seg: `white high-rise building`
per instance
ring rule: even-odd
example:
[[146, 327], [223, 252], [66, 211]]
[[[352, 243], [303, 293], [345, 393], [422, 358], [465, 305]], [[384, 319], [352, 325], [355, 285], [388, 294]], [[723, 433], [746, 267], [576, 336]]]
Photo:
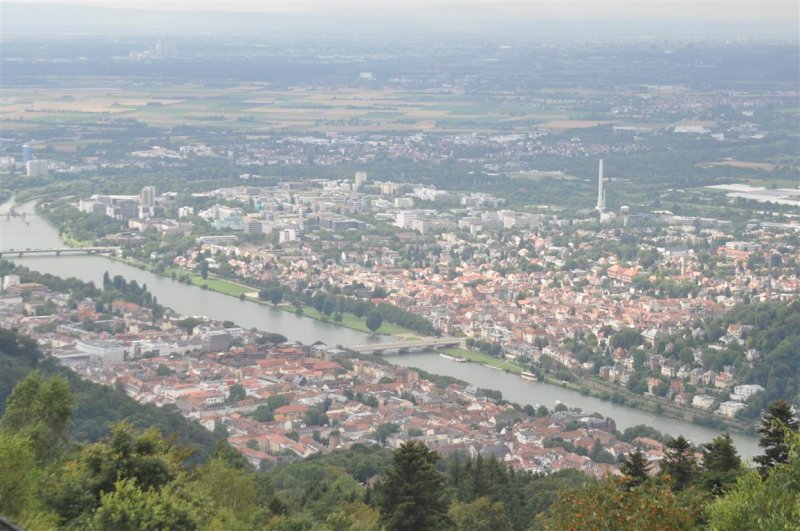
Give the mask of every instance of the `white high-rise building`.
[[354, 190], [359, 190], [361, 186], [365, 184], [367, 180], [367, 173], [360, 171], [355, 173]]
[[297, 240], [297, 234], [296, 229], [286, 228], [279, 231], [279, 243], [284, 243], [293, 242]]
[[21, 283], [19, 275], [7, 275], [3, 277], [2, 289], [5, 290], [12, 286], [17, 285]]
[[191, 216], [194, 214], [194, 208], [189, 206], [183, 206], [178, 208], [178, 216], [179, 218], [183, 218]]
[[30, 160], [26, 162], [26, 175], [29, 177], [38, 177], [45, 176], [49, 174], [49, 161], [45, 160]]
[[606, 199], [604, 187], [603, 163], [603, 159], [600, 159], [599, 162], [598, 185], [598, 193], [597, 204], [596, 209], [601, 213], [605, 211], [606, 207]]
[[149, 208], [155, 206], [156, 190], [155, 186], [144, 186], [140, 192], [140, 206], [142, 207]]
[[414, 221], [419, 218], [419, 212], [410, 210], [404, 210], [396, 213], [394, 225], [401, 228], [411, 228]]

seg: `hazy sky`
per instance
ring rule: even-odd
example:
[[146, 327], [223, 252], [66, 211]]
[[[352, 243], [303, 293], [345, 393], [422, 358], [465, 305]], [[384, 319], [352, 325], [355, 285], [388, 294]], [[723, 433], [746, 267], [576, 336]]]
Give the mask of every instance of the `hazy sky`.
[[22, 34], [52, 35], [90, 33], [117, 34], [131, 33], [154, 34], [229, 34], [302, 36], [341, 35], [410, 38], [417, 36], [446, 36], [545, 37], [577, 40], [597, 38], [733, 38], [800, 39], [800, 0], [735, 2], [715, 0], [696, 1], [678, 0], [564, 0], [558, 1], [372, 0], [365, 1], [315, 0], [278, 1], [274, 0], [0, 0], [0, 30], [7, 35]]
[[554, 18], [571, 18], [610, 17], [626, 19], [652, 19], [656, 18], [727, 20], [766, 19], [796, 19], [800, 24], [800, 1], [763, 1], [735, 2], [719, 0], [701, 1], [675, 0], [670, 1], [656, 0], [623, 1], [605, 0], [517, 1], [485, 1], [441, 0], [435, 1], [413, 0], [397, 1], [393, 0], [345, 1], [294, 0], [290, 2], [267, 0], [83, 0], [17, 0], [12, 3], [40, 4], [85, 5], [134, 9], [183, 11], [190, 10], [207, 10], [237, 12], [282, 12], [286, 13], [321, 12], [334, 10], [385, 11], [437, 11], [450, 9], [461, 14], [491, 12], [495, 15], [506, 13], [511, 16]]

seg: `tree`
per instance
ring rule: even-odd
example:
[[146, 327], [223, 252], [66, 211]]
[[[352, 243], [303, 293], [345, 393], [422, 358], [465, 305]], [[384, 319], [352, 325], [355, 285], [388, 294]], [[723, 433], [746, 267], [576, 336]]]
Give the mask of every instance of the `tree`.
[[250, 523], [263, 520], [269, 511], [267, 507], [261, 506], [271, 494], [271, 486], [266, 475], [257, 475], [237, 466], [232, 466], [224, 459], [211, 459], [200, 468], [196, 481], [193, 485], [193, 495], [198, 497], [213, 509], [212, 513], [218, 525], [206, 525], [206, 529], [251, 529], [258, 527]]
[[284, 295], [283, 289], [279, 286], [272, 286], [267, 288], [260, 290], [258, 294], [259, 299], [271, 302], [273, 305], [277, 305], [283, 299]]
[[283, 395], [275, 395], [267, 397], [267, 403], [273, 411], [279, 408], [290, 404], [291, 400], [287, 396]]
[[628, 488], [634, 488], [645, 482], [649, 477], [649, 473], [651, 466], [648, 462], [643, 452], [639, 449], [635, 449], [626, 456], [620, 464], [620, 470], [627, 478], [627, 484]]
[[367, 314], [366, 321], [366, 325], [369, 330], [374, 333], [380, 328], [383, 322], [383, 318], [381, 313], [376, 310], [372, 310]]
[[121, 480], [132, 480], [131, 487], [145, 491], [157, 491], [168, 485], [178, 476], [181, 464], [191, 453], [190, 449], [174, 446], [172, 441], [166, 441], [154, 427], [138, 435], [132, 425], [126, 422], [120, 422], [114, 426], [107, 442], [85, 446], [70, 466], [63, 468], [61, 474], [51, 477], [44, 497], [64, 521], [76, 523], [93, 511], [100, 505], [103, 494], [112, 494]]
[[267, 405], [259, 405], [255, 410], [250, 416], [260, 422], [270, 422], [274, 420], [274, 416], [272, 408]]
[[246, 392], [244, 388], [241, 384], [235, 383], [229, 387], [229, 394], [227, 400], [229, 403], [233, 403], [237, 402], [246, 398]]
[[157, 366], [156, 370], [156, 374], [160, 376], [168, 376], [174, 373], [173, 369], [162, 363], [161, 363]]
[[304, 421], [307, 426], [323, 426], [328, 424], [329, 420], [324, 410], [318, 407], [310, 407], [307, 411], [304, 417]]
[[268, 300], [274, 305], [279, 304], [283, 298], [284, 295], [282, 287], [276, 286], [270, 290]]
[[493, 502], [487, 497], [480, 497], [470, 503], [455, 503], [449, 511], [449, 515], [453, 522], [455, 529], [466, 531], [510, 531], [513, 529], [506, 512], [503, 502]]
[[378, 512], [361, 502], [354, 502], [344, 505], [340, 505], [340, 509], [328, 515], [325, 521], [325, 531], [344, 531], [365, 530], [378, 529]]
[[398, 424], [392, 423], [382, 423], [377, 426], [372, 436], [375, 440], [381, 443], [385, 447], [387, 438], [390, 435], [398, 432], [400, 428]]
[[768, 468], [763, 480], [759, 471], [749, 471], [742, 475], [731, 490], [707, 506], [705, 512], [708, 519], [708, 527], [713, 530], [746, 529], [778, 530], [797, 529], [797, 524], [800, 520], [800, 450], [800, 434], [786, 430], [783, 442], [787, 449], [787, 461], [775, 464]]
[[394, 460], [378, 490], [378, 504], [381, 514], [380, 521], [388, 531], [414, 531], [422, 529], [434, 530], [447, 528], [449, 523], [445, 493], [445, 476], [435, 468], [439, 458], [437, 453], [428, 449], [426, 445], [417, 441], [409, 441], [402, 444], [393, 454]]
[[610, 344], [612, 348], [618, 348], [629, 349], [635, 346], [641, 345], [643, 342], [643, 337], [639, 332], [633, 329], [624, 329], [610, 337]]
[[0, 432], [0, 511], [9, 517], [18, 518], [31, 508], [36, 502], [36, 486], [37, 472], [35, 459], [29, 438], [19, 435], [12, 435]]
[[103, 494], [100, 505], [92, 516], [88, 529], [100, 531], [111, 529], [119, 531], [137, 531], [143, 529], [197, 529], [198, 525], [191, 513], [187, 503], [180, 499], [170, 489], [146, 490], [138, 487], [134, 479], [124, 479], [116, 482], [113, 491]]
[[694, 451], [688, 441], [681, 435], [676, 438], [672, 438], [667, 441], [662, 464], [662, 472], [670, 477], [674, 488], [676, 491], [684, 489], [696, 478], [698, 470], [696, 461], [694, 455]]
[[783, 400], [777, 400], [768, 407], [762, 418], [758, 431], [761, 436], [759, 444], [764, 450], [764, 455], [757, 456], [753, 459], [758, 465], [762, 476], [766, 476], [769, 470], [777, 464], [788, 462], [788, 448], [785, 441], [785, 434], [787, 430], [794, 432], [798, 431], [800, 423], [787, 402]]
[[6, 411], [0, 423], [0, 428], [9, 433], [21, 435], [30, 439], [32, 448], [38, 461], [47, 461], [56, 456], [57, 450], [66, 443], [68, 423], [73, 411], [75, 400], [66, 380], [58, 375], [45, 380], [38, 371], [33, 371], [16, 385], [7, 400]]
[[197, 265], [199, 273], [200, 273], [202, 279], [207, 279], [208, 277], [209, 269], [209, 265], [206, 259], [204, 258], [199, 261]]
[[729, 434], [726, 433], [717, 437], [710, 442], [703, 445], [702, 451], [703, 455], [702, 466], [703, 472], [702, 481], [708, 491], [716, 495], [722, 494], [727, 488], [735, 483], [738, 476], [741, 472], [741, 460]]
[[587, 529], [619, 531], [660, 530], [692, 529], [695, 515], [701, 511], [698, 498], [679, 499], [677, 494], [673, 493], [666, 482], [658, 480], [645, 482], [641, 487], [628, 490], [624, 482], [614, 478], [608, 478], [598, 482], [593, 482], [578, 490], [569, 490], [560, 492], [557, 499], [547, 511], [537, 516], [538, 522], [544, 530], [574, 530]]
[[188, 335], [192, 335], [195, 327], [202, 323], [200, 320], [192, 317], [189, 317], [184, 319], [180, 320], [175, 323], [176, 326], [184, 330]]
[[336, 304], [334, 297], [330, 296], [326, 296], [323, 302], [322, 307], [322, 312], [325, 316], [329, 316], [335, 310]]

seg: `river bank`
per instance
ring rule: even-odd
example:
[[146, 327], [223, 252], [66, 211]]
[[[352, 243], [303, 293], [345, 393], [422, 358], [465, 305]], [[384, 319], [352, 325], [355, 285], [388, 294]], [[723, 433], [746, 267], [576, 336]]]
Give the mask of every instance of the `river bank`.
[[[735, 421], [722, 418], [717, 415], [711, 417], [716, 424], [711, 425], [699, 422], [695, 419], [702, 419], [702, 413], [694, 408], [686, 407], [652, 396], [634, 394], [628, 390], [612, 384], [592, 378], [576, 375], [577, 381], [571, 382], [559, 379], [543, 372], [543, 382], [575, 391], [583, 395], [614, 403], [618, 403], [650, 413], [669, 417], [674, 419], [717, 429], [721, 427], [743, 434], [750, 435], [754, 434], [754, 428]], [[527, 368], [515, 362], [497, 358], [483, 353], [465, 349], [458, 349], [448, 348], [441, 351], [451, 356], [463, 359], [468, 363], [477, 363], [516, 375], [521, 375]]]
[[[322, 322], [368, 334], [373, 334], [366, 325], [366, 320], [348, 312], [343, 312], [341, 321], [329, 318], [312, 307], [307, 305], [296, 306], [290, 303], [280, 303], [275, 305], [267, 301], [260, 300], [258, 296], [258, 288], [250, 286], [209, 274], [207, 278], [203, 278], [200, 274], [185, 270], [173, 268], [166, 268], [162, 271], [150, 264], [134, 259], [115, 256], [109, 256], [110, 259], [154, 274], [225, 295], [243, 299], [275, 309], [316, 320]], [[384, 321], [381, 326], [376, 332], [378, 335], [391, 336], [400, 339], [408, 335], [421, 335], [409, 329]]]
[[[458, 363], [441, 356], [427, 353], [412, 353], [383, 356], [385, 360], [393, 364], [422, 370], [431, 374], [444, 375], [464, 381], [477, 387], [498, 390], [506, 400], [523, 405], [539, 406], [544, 405], [550, 409], [561, 403], [569, 407], [578, 407], [588, 414], [596, 412], [615, 421], [618, 430], [623, 431], [632, 426], [647, 425], [673, 437], [683, 435], [695, 444], [705, 443], [728, 430], [698, 425], [681, 418], [667, 416], [665, 412], [655, 413], [623, 403], [606, 400], [580, 392], [580, 388], [574, 385], [564, 385], [561, 381], [550, 378], [541, 381], [524, 379], [519, 375], [476, 361]], [[750, 457], [761, 453], [757, 438], [737, 430], [729, 430], [737, 448], [744, 457]]]
[[[366, 318], [347, 312], [341, 312], [341, 320], [332, 319], [308, 305], [301, 305], [298, 313], [298, 306], [288, 303], [275, 305], [259, 299], [258, 294], [259, 288], [211, 274], [204, 278], [196, 272], [170, 267], [161, 269], [147, 262], [127, 257], [123, 257], [109, 254], [103, 256], [113, 261], [133, 267], [161, 277], [184, 283], [217, 293], [256, 303], [277, 310], [308, 318], [331, 325], [370, 335], [388, 336], [401, 340], [410, 335], [421, 336], [418, 332], [384, 321], [379, 329], [374, 334], [366, 325]], [[60, 240], [68, 246], [78, 248], [92, 245], [91, 243], [79, 240], [54, 226], [37, 203], [34, 207], [34, 211], [49, 227], [58, 232]], [[13, 203], [13, 207], [22, 206], [17, 203]]]
[[[291, 340], [309, 344], [320, 341], [330, 345], [356, 345], [394, 341], [392, 337], [365, 333], [327, 322], [296, 315], [292, 312], [275, 308], [270, 304], [254, 304], [254, 300], [234, 296], [172, 279], [170, 271], [169, 276], [154, 272], [140, 264], [130, 264], [101, 254], [69, 255], [51, 255], [8, 257], [12, 261], [43, 273], [48, 273], [64, 278], [72, 277], [101, 286], [105, 272], [112, 276], [120, 275], [128, 280], [136, 280], [140, 285], [145, 284], [162, 305], [170, 307], [180, 314], [202, 316], [221, 321], [232, 321], [245, 328], [255, 328], [264, 332], [279, 333]], [[57, 230], [42, 216], [36, 213], [31, 202], [16, 208], [27, 212], [27, 223], [20, 218], [2, 219], [0, 226], [0, 249], [25, 248], [56, 248], [65, 246]], [[240, 287], [241, 292], [255, 291], [250, 286]], [[230, 287], [229, 283], [215, 285], [219, 291], [223, 285]], [[11, 206], [6, 203], [3, 212]]]

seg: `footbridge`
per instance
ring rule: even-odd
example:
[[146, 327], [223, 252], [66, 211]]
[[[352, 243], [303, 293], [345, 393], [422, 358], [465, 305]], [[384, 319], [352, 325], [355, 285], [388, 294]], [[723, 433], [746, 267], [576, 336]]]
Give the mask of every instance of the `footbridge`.
[[367, 344], [348, 347], [349, 350], [364, 354], [375, 354], [390, 351], [397, 351], [426, 350], [450, 347], [457, 347], [461, 345], [463, 338], [451, 337], [445, 338], [430, 338], [414, 340]]

